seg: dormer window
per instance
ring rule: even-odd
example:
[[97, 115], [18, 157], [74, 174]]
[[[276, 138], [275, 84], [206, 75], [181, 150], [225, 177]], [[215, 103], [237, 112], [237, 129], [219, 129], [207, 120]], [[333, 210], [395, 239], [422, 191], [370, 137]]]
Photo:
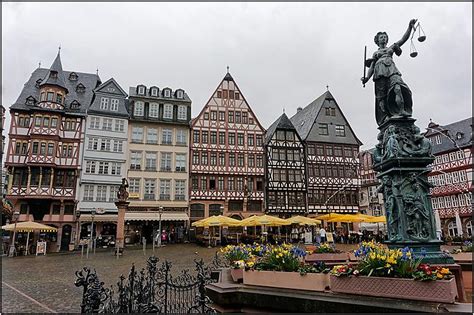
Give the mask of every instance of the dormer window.
[[69, 76], [69, 80], [74, 81], [76, 81], [78, 79], [78, 75], [74, 72], [71, 72]]
[[171, 89], [165, 88], [167, 89], [162, 90], [164, 91], [164, 97], [168, 97], [167, 98], [171, 97]]
[[36, 82], [35, 87], [38, 88], [39, 88], [42, 81], [41, 77], [40, 79], [36, 80]]
[[158, 95], [158, 88], [151, 88], [151, 96], [157, 97]]
[[56, 94], [56, 103], [61, 104], [62, 104], [63, 100], [63, 96], [60, 94]]
[[50, 73], [50, 77], [53, 78], [57, 78], [58, 76], [58, 72], [56, 71], [51, 71]]
[[79, 83], [76, 87], [76, 92], [81, 93], [85, 92], [85, 88], [86, 89], [84, 85], [81, 83]]
[[146, 86], [141, 86], [143, 85], [139, 86], [138, 87], [138, 94], [141, 95], [145, 95], [146, 88], [144, 87]]
[[73, 100], [75, 101], [71, 102], [70, 107], [72, 109], [79, 109], [81, 105], [77, 100]]
[[176, 91], [176, 97], [180, 99], [184, 98], [184, 91], [179, 89], [179, 90]]
[[26, 105], [35, 105], [36, 101], [36, 99], [34, 97], [30, 96], [26, 99]]
[[462, 139], [464, 134], [462, 132], [458, 132], [457, 134], [456, 132], [456, 139], [458, 140]]

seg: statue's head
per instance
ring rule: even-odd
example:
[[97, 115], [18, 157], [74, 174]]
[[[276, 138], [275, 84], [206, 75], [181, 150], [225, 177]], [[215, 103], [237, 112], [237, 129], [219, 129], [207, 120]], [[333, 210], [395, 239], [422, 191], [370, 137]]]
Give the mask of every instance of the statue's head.
[[388, 34], [385, 32], [379, 32], [375, 35], [374, 40], [375, 44], [379, 46], [379, 47], [384, 46], [388, 43], [388, 38], [389, 40]]

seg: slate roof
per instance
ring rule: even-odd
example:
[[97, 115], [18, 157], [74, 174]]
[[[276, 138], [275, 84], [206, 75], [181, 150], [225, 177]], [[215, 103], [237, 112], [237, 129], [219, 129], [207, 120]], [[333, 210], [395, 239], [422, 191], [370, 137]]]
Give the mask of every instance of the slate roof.
[[[128, 101], [126, 100], [127, 94], [117, 82], [114, 78], [110, 78], [110, 79], [100, 85], [94, 89], [94, 93], [97, 95], [97, 99], [95, 99], [88, 109], [87, 114], [97, 114], [102, 115], [106, 114], [112, 117], [118, 116], [123, 117], [129, 117], [128, 108]], [[115, 96], [115, 97], [120, 99], [119, 104], [117, 111], [103, 110], [100, 109], [100, 103], [99, 96], [104, 95], [111, 97]], [[100, 91], [105, 87], [109, 85], [109, 84], [113, 84], [118, 88], [120, 93], [122, 94], [120, 98], [118, 94], [109, 93], [105, 91]]]
[[183, 94], [184, 94], [182, 99], [180, 98], [175, 97], [174, 93], [170, 94], [173, 96], [169, 97], [166, 97], [163, 95], [163, 91], [165, 88], [159, 90], [158, 96], [152, 96], [147, 93], [146, 95], [142, 95], [137, 93], [137, 87], [129, 87], [129, 95], [130, 97], [134, 97], [153, 100], [162, 100], [164, 101], [169, 100], [173, 100], [183, 102], [190, 102], [191, 104], [191, 100], [185, 91], [183, 89]]
[[277, 129], [290, 130], [296, 130], [296, 129], [289, 119], [285, 113], [283, 113], [267, 130], [265, 134], [265, 143], [268, 143]]
[[432, 122], [428, 125], [427, 130], [424, 135], [428, 137], [434, 136], [441, 133], [445, 134], [446, 136], [441, 135], [442, 140], [441, 144], [436, 144], [433, 140], [433, 154], [436, 155], [445, 152], [454, 150], [458, 148], [468, 147], [472, 146], [473, 139], [472, 134], [473, 122], [472, 117], [443, 126], [436, 124]]
[[[65, 111], [69, 113], [77, 113], [84, 114], [89, 106], [92, 102], [94, 94], [93, 91], [100, 83], [100, 77], [96, 74], [74, 72], [78, 76], [77, 80], [73, 80], [65, 79], [65, 85], [68, 90], [68, 93], [65, 99]], [[25, 84], [18, 98], [10, 108], [13, 110], [24, 110], [28, 111], [34, 109], [40, 109], [42, 108], [32, 105], [26, 105], [26, 99], [30, 96], [34, 97], [37, 101], [40, 99], [40, 88], [37, 84], [37, 79], [44, 79], [51, 69], [39, 68], [34, 70], [29, 79]], [[81, 104], [80, 109], [70, 109], [70, 104], [75, 100]], [[85, 92], [76, 92], [76, 86], [81, 83], [85, 86]], [[63, 71], [65, 77], [69, 78], [71, 72], [67, 71]]]
[[298, 133], [303, 140], [307, 140], [306, 139], [323, 104], [326, 98], [333, 98], [332, 94], [328, 91], [324, 93], [308, 105], [298, 112], [292, 117], [290, 119], [293, 125], [296, 129]]
[[[49, 85], [54, 85], [67, 89], [65, 81], [64, 75], [60, 58], [60, 54], [59, 51], [55, 59], [48, 72], [47, 72], [40, 85], [41, 86], [48, 84]], [[52, 76], [53, 73], [56, 73], [56, 76]]]

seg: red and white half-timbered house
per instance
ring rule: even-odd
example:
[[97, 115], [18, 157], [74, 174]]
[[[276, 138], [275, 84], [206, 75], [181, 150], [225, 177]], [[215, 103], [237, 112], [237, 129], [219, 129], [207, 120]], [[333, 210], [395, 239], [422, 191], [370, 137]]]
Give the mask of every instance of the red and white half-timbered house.
[[438, 227], [438, 232], [441, 232], [444, 237], [472, 237], [472, 224], [473, 160], [472, 155], [473, 151], [472, 142], [472, 117], [443, 126], [430, 121], [425, 136], [433, 143], [433, 153], [436, 157], [434, 162], [431, 166], [431, 170], [428, 179], [433, 186], [431, 189], [431, 201]]
[[190, 146], [191, 177], [190, 194], [190, 222], [209, 216], [223, 213], [236, 218], [248, 217], [253, 214], [262, 214], [264, 203], [264, 158], [263, 139], [265, 130], [261, 125], [231, 75], [227, 73], [198, 116], [191, 122], [191, 132], [192, 140]]
[[69, 249], [69, 245], [74, 242], [73, 234], [77, 201], [77, 189], [84, 135], [84, 125], [86, 110], [93, 98], [93, 90], [101, 81], [96, 74], [63, 71], [59, 52], [50, 69], [40, 68], [36, 69], [24, 86], [16, 102], [10, 107], [11, 119], [5, 165], [9, 174], [6, 198], [12, 202], [14, 210], [20, 212], [19, 221], [32, 220], [57, 227], [59, 231], [54, 235], [48, 235], [52, 251]]

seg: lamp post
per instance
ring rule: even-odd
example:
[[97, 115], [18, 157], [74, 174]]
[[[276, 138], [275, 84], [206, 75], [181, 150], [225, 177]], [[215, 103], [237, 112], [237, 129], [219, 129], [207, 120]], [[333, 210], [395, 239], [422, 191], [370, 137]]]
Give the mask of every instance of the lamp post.
[[161, 247], [162, 246], [161, 241], [161, 223], [163, 208], [163, 206], [160, 206], [159, 209], [158, 214], [159, 212], [159, 223], [158, 240], [158, 247]]
[[93, 235], [94, 219], [96, 212], [95, 207], [91, 212], [91, 231], [90, 240], [87, 248], [86, 257], [87, 259], [89, 256], [89, 249], [93, 241]]
[[79, 243], [80, 237], [80, 222], [79, 224], [81, 214], [79, 209], [76, 208], [75, 216], [76, 218], [76, 227], [75, 242], [76, 247]]
[[17, 222], [20, 214], [17, 210], [13, 214], [12, 219], [13, 219], [15, 223], [14, 224], [13, 238], [10, 245], [9, 253], [9, 257], [13, 257], [16, 250], [15, 247], [16, 229]]

